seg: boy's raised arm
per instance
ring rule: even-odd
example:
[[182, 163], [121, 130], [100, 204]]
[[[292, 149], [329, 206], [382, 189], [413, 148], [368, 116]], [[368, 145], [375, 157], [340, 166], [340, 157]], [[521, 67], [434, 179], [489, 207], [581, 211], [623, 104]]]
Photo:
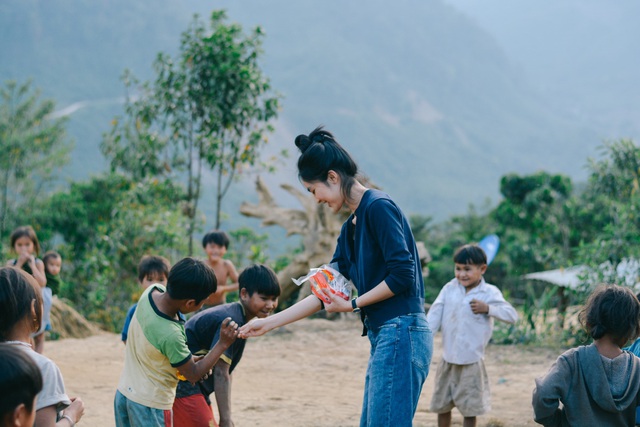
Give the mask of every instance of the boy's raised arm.
[[229, 284], [226, 283], [219, 287], [223, 288], [224, 292], [233, 292], [239, 290], [239, 282], [238, 284], [239, 275], [235, 266], [229, 259], [224, 261], [227, 273], [227, 278], [232, 282]]
[[220, 337], [217, 342], [205, 356], [201, 359], [196, 361], [193, 356], [187, 362], [178, 368], [181, 374], [189, 381], [194, 383], [202, 379], [212, 369], [226, 349], [228, 349], [238, 336], [238, 324], [229, 317], [223, 320], [220, 332]]

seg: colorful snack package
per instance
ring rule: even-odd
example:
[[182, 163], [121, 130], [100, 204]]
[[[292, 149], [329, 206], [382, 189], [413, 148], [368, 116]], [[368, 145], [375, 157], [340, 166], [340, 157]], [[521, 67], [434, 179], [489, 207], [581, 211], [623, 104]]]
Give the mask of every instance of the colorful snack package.
[[292, 279], [296, 285], [300, 286], [308, 281], [314, 295], [320, 299], [325, 303], [331, 303], [331, 300], [321, 289], [328, 289], [333, 293], [348, 301], [351, 296], [351, 283], [335, 269], [332, 265], [324, 265], [318, 268], [312, 268], [308, 274], [297, 279]]

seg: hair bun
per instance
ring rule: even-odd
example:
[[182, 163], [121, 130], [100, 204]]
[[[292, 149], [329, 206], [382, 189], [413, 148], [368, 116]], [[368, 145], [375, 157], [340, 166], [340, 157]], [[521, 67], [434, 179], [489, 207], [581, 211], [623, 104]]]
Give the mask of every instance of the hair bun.
[[295, 139], [295, 144], [300, 150], [303, 153], [308, 149], [312, 142], [307, 135], [301, 134], [302, 135], [298, 135]]

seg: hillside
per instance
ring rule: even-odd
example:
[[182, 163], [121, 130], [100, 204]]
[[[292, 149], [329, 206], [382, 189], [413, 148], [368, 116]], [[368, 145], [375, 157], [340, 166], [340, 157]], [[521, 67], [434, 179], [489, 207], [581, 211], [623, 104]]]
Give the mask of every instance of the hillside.
[[[487, 196], [497, 201], [499, 177], [508, 172], [526, 173], [541, 169], [583, 177], [583, 166], [603, 137], [608, 137], [589, 120], [576, 121], [563, 110], [563, 102], [551, 104], [514, 56], [476, 19], [441, 0], [387, 2], [376, 0], [364, 4], [355, 0], [316, 2], [309, 0], [295, 2], [246, 0], [242, 2], [216, 1], [215, 8], [227, 8], [230, 20], [242, 23], [246, 29], [260, 24], [266, 32], [263, 65], [275, 88], [286, 97], [269, 152], [286, 146], [294, 156], [293, 137], [324, 123], [357, 158], [363, 171], [398, 200], [408, 213], [431, 215], [439, 219], [465, 211], [469, 203], [481, 203]], [[82, 2], [70, 0], [12, 0], [0, 3], [0, 80], [32, 78], [46, 96], [56, 98], [60, 109], [81, 101], [88, 102], [71, 115], [69, 132], [77, 144], [72, 163], [65, 171], [68, 178], [79, 179], [106, 167], [97, 149], [102, 134], [121, 109], [118, 99], [124, 94], [119, 77], [126, 67], [144, 79], [149, 79], [152, 60], [159, 51], [176, 52], [180, 36], [195, 11], [207, 17], [213, 7], [211, 2], [164, 0]], [[230, 215], [229, 227], [245, 221], [236, 214], [241, 199], [254, 197], [250, 181], [240, 186], [224, 210]], [[267, 181], [273, 185], [295, 179], [293, 160]]]
[[638, 137], [640, 133], [640, 107], [637, 101], [640, 96], [640, 77], [637, 70], [640, 66], [640, 45], [636, 42], [640, 37], [640, 28], [632, 22], [640, 13], [640, 3], [633, 0], [622, 0], [612, 3], [595, 1], [571, 0], [560, 2], [547, 2], [543, 8], [536, 0], [524, 0], [517, 2], [490, 0], [479, 2], [472, 0], [447, 0], [492, 35], [512, 59], [522, 66], [527, 79], [546, 99], [570, 116], [572, 121], [592, 124], [604, 138], [619, 137]]

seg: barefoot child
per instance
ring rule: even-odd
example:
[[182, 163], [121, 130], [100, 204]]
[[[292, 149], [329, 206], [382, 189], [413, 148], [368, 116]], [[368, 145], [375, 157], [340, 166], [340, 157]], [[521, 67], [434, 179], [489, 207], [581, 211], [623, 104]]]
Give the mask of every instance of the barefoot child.
[[640, 302], [629, 288], [613, 285], [600, 285], [590, 296], [579, 314], [579, 320], [593, 340], [592, 344], [571, 349], [562, 354], [551, 367], [546, 375], [535, 380], [536, 386], [533, 392], [534, 419], [537, 423], [548, 426], [635, 426], [636, 408], [640, 402], [640, 360], [630, 352], [620, 349], [631, 339], [635, 339], [640, 334]]
[[451, 409], [456, 406], [464, 417], [463, 427], [471, 427], [476, 425], [476, 417], [490, 411], [490, 395], [488, 379], [484, 363], [484, 353], [492, 334], [494, 318], [509, 323], [515, 323], [518, 317], [516, 310], [506, 301], [498, 288], [484, 281], [483, 275], [487, 267], [486, 253], [478, 245], [464, 245], [454, 253], [455, 278], [445, 285], [430, 308], [427, 316], [428, 322], [433, 331], [442, 330], [443, 354], [436, 373], [435, 388], [430, 407], [430, 411], [438, 414], [438, 427], [446, 427], [451, 425]]
[[143, 426], [172, 426], [172, 408], [179, 376], [195, 383], [204, 377], [213, 367], [221, 355], [234, 341], [237, 335], [237, 325], [230, 317], [224, 320], [219, 339], [208, 354], [201, 358], [193, 357], [187, 345], [183, 322], [179, 320], [178, 312], [187, 313], [196, 311], [202, 307], [204, 300], [216, 291], [216, 279], [214, 271], [202, 262], [193, 258], [184, 258], [172, 267], [168, 276], [167, 286], [153, 284], [143, 292], [129, 327], [124, 366], [117, 389], [114, 406], [116, 427]]
[[[239, 276], [239, 301], [214, 307], [201, 311], [188, 320], [185, 326], [188, 345], [193, 354], [206, 354], [218, 340], [223, 320], [230, 316], [240, 327], [253, 318], [265, 318], [277, 307], [280, 290], [278, 280], [274, 272], [266, 266], [257, 264], [246, 268]], [[214, 368], [213, 376], [193, 385], [187, 381], [179, 381], [176, 398], [173, 406], [175, 427], [202, 427], [216, 425], [208, 395], [214, 392], [220, 418], [219, 427], [234, 426], [231, 415], [231, 374], [238, 365], [242, 356], [246, 340], [238, 339], [223, 353]]]
[[[213, 306], [226, 303], [226, 294], [238, 290], [238, 274], [234, 265], [230, 260], [223, 259], [228, 249], [229, 243], [229, 237], [224, 231], [215, 230], [208, 233], [203, 237], [202, 244], [204, 250], [207, 255], [206, 263], [215, 271], [218, 284], [217, 291], [204, 303], [208, 306]], [[233, 283], [228, 284], [229, 280]]]

